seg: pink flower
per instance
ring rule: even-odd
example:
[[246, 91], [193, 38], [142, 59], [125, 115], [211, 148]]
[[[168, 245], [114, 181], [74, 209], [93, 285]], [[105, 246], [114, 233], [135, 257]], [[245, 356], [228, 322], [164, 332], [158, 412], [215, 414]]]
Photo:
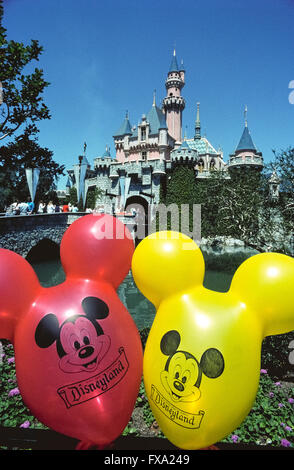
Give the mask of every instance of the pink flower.
[[19, 428], [28, 428], [30, 426], [30, 422], [27, 420], [19, 426], [21, 427]]
[[281, 445], [284, 447], [290, 447], [291, 445], [291, 443], [286, 439], [282, 439], [281, 441]]
[[267, 374], [267, 370], [266, 369], [262, 369], [261, 368], [260, 373], [265, 374]]
[[18, 388], [18, 387], [15, 388], [10, 390], [9, 395], [8, 393], [8, 397], [12, 397], [20, 394], [20, 392]]
[[289, 398], [288, 401], [291, 405], [292, 404], [294, 403], [294, 399], [293, 398]]
[[274, 393], [273, 392], [269, 392], [269, 397], [272, 397], [270, 398], [274, 397]]
[[231, 440], [235, 443], [238, 442], [239, 438], [239, 436], [238, 436], [234, 434], [234, 435], [231, 436]]
[[13, 357], [9, 358], [8, 359], [7, 361], [9, 365], [10, 364], [15, 362], [15, 358]]
[[278, 406], [280, 408], [284, 407], [284, 404], [283, 403], [279, 403]]
[[292, 431], [292, 428], [291, 427], [287, 425], [286, 427], [285, 425], [285, 430], [290, 431]]
[[275, 384], [278, 388], [279, 386], [280, 388], [281, 384], [280, 382], [276, 382]]

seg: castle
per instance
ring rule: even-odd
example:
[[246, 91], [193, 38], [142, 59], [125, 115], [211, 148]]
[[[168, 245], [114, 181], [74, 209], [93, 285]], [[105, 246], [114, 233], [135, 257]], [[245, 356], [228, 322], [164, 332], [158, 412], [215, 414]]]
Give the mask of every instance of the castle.
[[195, 171], [196, 180], [204, 180], [210, 176], [212, 171], [224, 171], [230, 179], [230, 171], [236, 168], [253, 168], [258, 171], [263, 168], [263, 159], [262, 154], [254, 144], [248, 128], [246, 118], [243, 132], [235, 151], [230, 155], [227, 164], [223, 158], [223, 154], [220, 149], [216, 150], [206, 137], [201, 135], [200, 110], [200, 103], [197, 104], [194, 138], [182, 137], [182, 116], [185, 106], [185, 100], [181, 93], [185, 83], [185, 72], [183, 64], [179, 68], [175, 50], [165, 83], [166, 95], [160, 107], [156, 104], [156, 98], [154, 93], [152, 106], [147, 114], [143, 114], [137, 126], [132, 126], [127, 113], [119, 129], [113, 135], [116, 154], [113, 159], [107, 146], [103, 155], [94, 159], [94, 164], [92, 169], [86, 157], [85, 151], [73, 168], [68, 170], [69, 178], [67, 189], [72, 185], [76, 186], [79, 200], [81, 196], [85, 203], [88, 191], [98, 186], [103, 192], [98, 204], [112, 208], [115, 213], [139, 204], [146, 210], [149, 205], [160, 203], [160, 186], [170, 174], [175, 165], [190, 165]]

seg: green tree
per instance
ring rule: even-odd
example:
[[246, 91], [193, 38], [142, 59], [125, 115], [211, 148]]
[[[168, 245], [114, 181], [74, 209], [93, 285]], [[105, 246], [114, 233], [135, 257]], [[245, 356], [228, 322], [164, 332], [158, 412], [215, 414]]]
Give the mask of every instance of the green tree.
[[69, 199], [69, 203], [73, 205], [78, 207], [80, 211], [84, 211], [86, 208], [95, 209], [96, 204], [100, 197], [102, 196], [103, 192], [101, 189], [96, 187], [93, 189], [88, 190], [86, 202], [86, 206], [84, 209], [82, 200], [81, 198], [78, 204], [77, 196], [77, 192], [76, 187], [72, 186], [70, 189]]
[[234, 170], [229, 175], [221, 172], [214, 172], [209, 179], [204, 181], [202, 188], [199, 192], [202, 199], [202, 218], [203, 236], [214, 236], [218, 235], [227, 236], [241, 240], [247, 245], [262, 251], [267, 250], [280, 249], [284, 250], [282, 238], [279, 234], [280, 228], [280, 221], [277, 216], [276, 209], [270, 197], [267, 172], [257, 172], [252, 169], [243, 168], [238, 171]]
[[26, 200], [29, 196], [29, 192], [26, 179], [25, 168], [40, 168], [40, 175], [36, 195], [36, 200], [47, 200], [49, 196], [47, 197], [48, 192], [56, 191], [56, 178], [64, 173], [64, 166], [56, 163], [53, 159], [53, 152], [46, 148], [40, 147], [36, 140], [30, 140], [27, 134], [16, 138], [14, 142], [10, 142], [5, 146], [0, 147], [0, 177], [5, 181], [5, 185], [0, 187], [0, 200], [3, 202], [10, 202], [14, 198], [21, 200]]
[[49, 110], [43, 101], [42, 93], [49, 84], [44, 78], [42, 69], [36, 68], [30, 73], [23, 70], [32, 67], [31, 61], [39, 61], [39, 57], [43, 49], [39, 44], [37, 40], [32, 40], [30, 44], [26, 46], [22, 43], [16, 42], [12, 40], [7, 41], [6, 30], [3, 26], [3, 1], [0, 2], [0, 71], [1, 93], [0, 124], [0, 140], [13, 136], [20, 129], [24, 135], [35, 135], [38, 131], [36, 123], [41, 120], [50, 118]]
[[280, 152], [273, 151], [274, 155], [274, 159], [270, 164], [268, 170], [271, 171], [275, 170], [278, 175], [280, 179], [280, 195], [278, 203], [279, 208], [282, 215], [285, 226], [287, 231], [293, 232], [294, 214], [294, 148], [287, 148], [289, 149], [278, 151]]
[[279, 220], [276, 216], [269, 193], [268, 178], [266, 174], [257, 172], [253, 170], [244, 168], [240, 171], [228, 172], [217, 171], [211, 172], [210, 177], [202, 180], [196, 179], [194, 169], [184, 166], [177, 166], [172, 173], [170, 180], [167, 181], [165, 194], [160, 201], [169, 205], [173, 203], [178, 205], [185, 204], [190, 204], [190, 220], [193, 220], [191, 213], [193, 204], [201, 204], [201, 237], [225, 236], [240, 239], [248, 245], [261, 250], [265, 250], [277, 245], [276, 235], [279, 224]]
[[201, 227], [202, 237], [212, 237], [218, 235], [224, 235], [225, 227], [223, 226], [220, 211], [220, 205], [224, 195], [228, 181], [227, 176], [222, 172], [216, 171], [211, 173], [210, 178], [206, 178], [202, 180], [197, 180], [195, 194], [195, 203], [201, 205]]
[[[179, 209], [179, 223], [181, 220], [181, 205], [189, 205], [189, 230], [193, 230], [193, 205], [195, 202], [195, 193], [196, 189], [195, 174], [194, 169], [188, 166], [179, 165], [174, 168], [166, 185], [165, 189], [164, 194], [161, 195], [161, 202], [168, 206], [172, 204], [176, 204]], [[170, 214], [168, 214], [168, 228], [170, 228]], [[179, 228], [181, 231], [181, 224]]]
[[90, 189], [88, 190], [86, 203], [86, 208], [95, 209], [97, 202], [101, 197], [103, 193], [103, 192], [100, 188], [96, 187], [92, 189]]
[[261, 176], [256, 172], [245, 168], [241, 170], [231, 173], [231, 179], [223, 187], [219, 199], [218, 222], [218, 226], [224, 235], [228, 235], [242, 240], [249, 245], [259, 232], [259, 214], [264, 204], [264, 195], [261, 189]]
[[77, 198], [77, 192], [76, 187], [71, 187], [69, 193], [69, 203], [72, 205], [77, 206], [78, 203]]

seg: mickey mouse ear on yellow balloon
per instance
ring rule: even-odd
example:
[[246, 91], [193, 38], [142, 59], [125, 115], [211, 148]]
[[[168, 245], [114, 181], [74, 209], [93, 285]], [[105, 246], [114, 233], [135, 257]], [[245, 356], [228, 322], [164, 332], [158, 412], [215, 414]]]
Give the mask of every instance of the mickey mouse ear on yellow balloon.
[[237, 270], [231, 282], [230, 292], [237, 294], [239, 299], [253, 308], [263, 324], [264, 330], [264, 336], [278, 334], [282, 334], [292, 330], [294, 326], [294, 259], [289, 256], [277, 253], [264, 253], [255, 255], [243, 262]]
[[140, 291], [157, 307], [163, 299], [175, 293], [190, 287], [194, 287], [203, 283], [205, 267], [203, 256], [200, 249], [192, 239], [182, 233], [173, 231], [160, 231], [150, 235], [140, 242], [135, 251], [132, 261], [132, 271], [135, 282]]

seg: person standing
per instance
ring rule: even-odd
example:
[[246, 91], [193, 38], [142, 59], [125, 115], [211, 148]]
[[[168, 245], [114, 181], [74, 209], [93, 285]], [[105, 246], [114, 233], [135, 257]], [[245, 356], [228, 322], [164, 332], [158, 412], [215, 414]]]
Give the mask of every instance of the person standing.
[[54, 213], [55, 211], [55, 206], [52, 201], [49, 201], [48, 205], [47, 206], [47, 213], [50, 214]]
[[19, 204], [20, 215], [19, 213], [19, 215], [23, 216], [28, 214], [28, 206], [27, 202], [23, 202]]
[[39, 214], [44, 213], [46, 205], [45, 204], [42, 200], [41, 200], [38, 207], [38, 212]]
[[35, 206], [34, 202], [32, 201], [28, 198], [27, 203], [27, 214], [30, 215], [32, 214]]

